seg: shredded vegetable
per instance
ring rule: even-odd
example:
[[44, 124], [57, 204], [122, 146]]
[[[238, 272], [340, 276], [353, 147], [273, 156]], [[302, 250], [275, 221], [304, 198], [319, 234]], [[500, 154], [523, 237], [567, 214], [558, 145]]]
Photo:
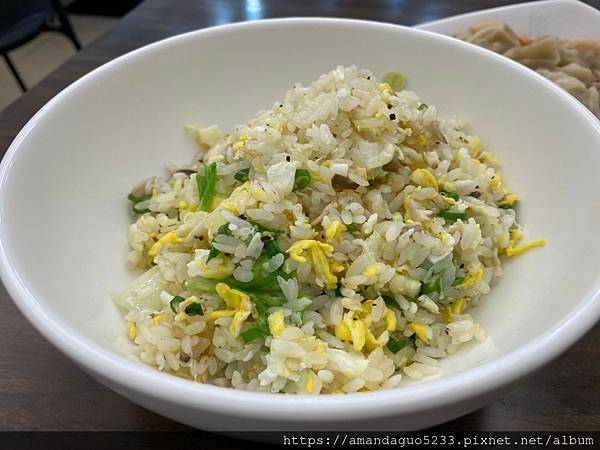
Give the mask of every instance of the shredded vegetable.
[[202, 176], [199, 171], [196, 175], [196, 181], [198, 189], [199, 205], [200, 210], [207, 211], [211, 208], [215, 194], [216, 177], [217, 169], [216, 161], [204, 167], [204, 173]]

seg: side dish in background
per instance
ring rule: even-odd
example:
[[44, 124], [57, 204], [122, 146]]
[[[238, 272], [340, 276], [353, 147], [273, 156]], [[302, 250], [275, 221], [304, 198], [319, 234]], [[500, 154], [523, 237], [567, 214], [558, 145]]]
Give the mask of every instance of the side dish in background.
[[144, 362], [166, 372], [201, 382], [249, 390], [305, 394], [346, 393], [392, 388], [405, 379], [418, 379], [437, 371], [438, 359], [454, 352], [466, 343], [485, 339], [481, 327], [467, 312], [502, 274], [501, 255], [512, 256], [545, 243], [539, 240], [518, 246], [521, 234], [514, 207], [519, 197], [507, 189], [500, 174], [498, 158], [483, 148], [478, 136], [467, 133], [461, 120], [440, 118], [435, 108], [404, 89], [405, 77], [395, 72], [384, 75], [380, 83], [370, 71], [339, 67], [307, 86], [297, 84], [280, 102], [224, 136], [217, 127], [190, 128], [201, 149], [189, 167], [170, 167], [170, 177], [144, 179], [129, 196], [136, 219], [129, 227], [129, 266], [146, 271], [124, 292], [113, 297], [116, 303], [127, 310], [129, 348]]
[[557, 84], [575, 97], [599, 118], [600, 116], [600, 95], [598, 90], [600, 86], [600, 41], [588, 38], [560, 39], [553, 36], [543, 36], [535, 38], [521, 36], [514, 32], [510, 26], [502, 22], [486, 22], [471, 27], [466, 31], [457, 35], [459, 39], [475, 44], [501, 54], [522, 64], [536, 71]]

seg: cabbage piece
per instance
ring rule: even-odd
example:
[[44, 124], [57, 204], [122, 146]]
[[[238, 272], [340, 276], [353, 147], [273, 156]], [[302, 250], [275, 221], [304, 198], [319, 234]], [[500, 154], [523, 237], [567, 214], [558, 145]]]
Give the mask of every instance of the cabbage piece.
[[356, 377], [362, 374], [368, 368], [369, 361], [360, 354], [347, 352], [338, 349], [328, 348], [327, 351], [329, 358], [327, 367], [331, 370], [340, 372], [347, 377]]
[[125, 291], [111, 296], [114, 303], [119, 306], [127, 310], [141, 310], [146, 309], [157, 310], [161, 309], [162, 305], [160, 294], [162, 291], [167, 289], [168, 283], [163, 277], [158, 266], [154, 266], [138, 277]]

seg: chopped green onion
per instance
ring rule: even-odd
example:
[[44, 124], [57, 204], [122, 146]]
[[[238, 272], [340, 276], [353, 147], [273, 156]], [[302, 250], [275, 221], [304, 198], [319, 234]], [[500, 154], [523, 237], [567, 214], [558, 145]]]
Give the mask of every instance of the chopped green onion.
[[342, 292], [341, 294], [342, 285], [338, 283], [334, 291], [337, 297], [343, 297]]
[[243, 183], [244, 182], [248, 180], [249, 172], [250, 169], [248, 168], [244, 169], [241, 169], [236, 172], [234, 176], [235, 180], [236, 180]]
[[207, 263], [218, 256], [220, 253], [220, 251], [211, 245], [211, 246], [206, 262]]
[[467, 217], [466, 213], [452, 212], [447, 210], [443, 210], [438, 213], [438, 216], [443, 218], [449, 221], [455, 221], [460, 219], [463, 220]]
[[264, 301], [268, 303], [269, 307], [283, 304], [283, 298], [281, 295], [281, 289], [277, 280], [279, 276], [287, 280], [294, 276], [294, 273], [288, 273], [284, 271], [283, 266], [272, 272], [268, 272], [263, 265], [272, 257], [267, 254], [262, 254], [256, 261], [252, 269], [253, 277], [251, 281], [245, 282], [237, 280], [232, 276], [222, 279], [209, 279], [199, 276], [187, 280], [185, 284], [186, 288], [193, 291], [206, 292], [215, 292], [217, 283], [226, 283], [230, 288], [241, 290], [251, 296], [256, 295], [259, 302]]
[[138, 197], [133, 194], [130, 193], [127, 197], [127, 199], [134, 203], [138, 203], [146, 200], [150, 198], [150, 195], [145, 195], [141, 197]]
[[499, 206], [502, 209], [514, 209], [514, 205], [510, 204], [504, 204]]
[[200, 210], [204, 211], [208, 211], [212, 205], [215, 193], [217, 166], [216, 162], [214, 162], [205, 167], [204, 174], [202, 175], [198, 172], [196, 175], [196, 181], [198, 189], [199, 205]]
[[179, 304], [185, 300], [183, 297], [179, 296], [175, 296], [170, 302], [170, 308], [175, 314], [179, 313]]
[[[185, 308], [185, 313], [190, 316], [203, 315], [203, 311], [199, 303], [192, 303]], [[179, 306], [185, 299], [180, 296], [175, 296], [170, 302], [170, 309], [175, 313], [179, 313]]]
[[240, 335], [246, 344], [259, 338], [268, 336], [270, 332], [268, 324], [268, 318], [269, 314], [268, 311], [264, 311], [260, 313], [256, 321], [246, 330], [240, 333]]
[[132, 210], [137, 214], [142, 214], [147, 212], [151, 212], [148, 208], [141, 209], [137, 207], [138, 204], [147, 200], [151, 198], [151, 195], [145, 195], [141, 197], [138, 197], [133, 194], [130, 193], [127, 198], [128, 200], [132, 202]]
[[203, 311], [201, 305], [195, 302], [188, 305], [185, 310], [185, 313], [190, 316], [203, 315]]
[[293, 187], [293, 191], [298, 191], [304, 189], [309, 184], [311, 180], [311, 176], [308, 170], [304, 169], [296, 169], [295, 174], [295, 179]]
[[267, 255], [272, 256], [282, 252], [279, 246], [275, 240], [276, 239], [271, 239], [264, 243], [264, 250]]
[[240, 334], [240, 335], [246, 344], [260, 337], [265, 337], [270, 335], [270, 331], [268, 323], [269, 308], [275, 306], [282, 306], [285, 302], [285, 298], [279, 296], [275, 296], [266, 294], [248, 293], [259, 314], [255, 322], [246, 330]]
[[422, 112], [426, 111], [428, 109], [428, 105], [424, 103], [421, 103], [421, 105], [419, 105], [418, 110]]
[[387, 295], [383, 295], [380, 297], [382, 297], [386, 305], [390, 307], [393, 307], [399, 310], [400, 311], [401, 309], [398, 303], [393, 297]]
[[408, 346], [415, 348], [415, 335], [407, 338], [398, 339], [393, 336], [389, 336], [389, 341], [388, 339], [387, 347], [391, 352], [395, 354], [404, 348]]
[[[231, 231], [229, 227], [229, 223], [225, 223], [218, 228], [216, 235], [225, 235], [229, 236], [231, 235]], [[211, 242], [211, 246], [209, 254], [206, 261], [207, 263], [211, 260], [216, 257], [220, 254], [220, 251], [214, 247]]]
[[431, 294], [435, 292], [439, 294], [440, 294], [442, 289], [441, 282], [441, 277], [437, 276], [432, 282], [428, 283], [423, 283], [421, 286], [421, 293], [427, 295]]
[[354, 232], [359, 230], [361, 225], [356, 223], [352, 223], [348, 225], [345, 225], [347, 230], [351, 232]]
[[460, 198], [459, 194], [447, 191], [441, 191], [440, 194], [444, 196], [452, 199], [456, 201], [458, 201]]
[[253, 292], [248, 294], [255, 305], [259, 313], [266, 311], [269, 308], [278, 306], [282, 306], [286, 301], [282, 294], [260, 293]]
[[456, 277], [452, 283], [452, 287], [456, 287], [460, 285], [464, 282], [465, 278], [463, 277]]
[[278, 230], [264, 226], [258, 223], [251, 220], [247, 220], [256, 230], [258, 232], [267, 232], [272, 234], [275, 236], [281, 235], [280, 234], [284, 232], [282, 230]]
[[258, 321], [253, 324], [246, 330], [240, 333], [240, 337], [241, 336], [245, 343], [249, 343], [259, 338], [268, 336], [270, 334], [263, 330], [260, 326], [256, 325]]
[[259, 291], [275, 291], [280, 289], [277, 280], [277, 276], [281, 276], [285, 278], [290, 276], [283, 271], [282, 267], [272, 272], [268, 272], [263, 266], [270, 258], [270, 256], [266, 254], [262, 254], [256, 261], [252, 269], [253, 275], [253, 280], [246, 282], [241, 282], [232, 277], [228, 277], [224, 282], [233, 288], [242, 290], [249, 293]]
[[390, 86], [395, 92], [400, 91], [405, 87], [406, 83], [406, 79], [404, 75], [398, 72], [392, 71], [384, 74], [381, 81], [390, 85]]
[[225, 223], [219, 227], [216, 234], [219, 235], [219, 234], [224, 235], [231, 236], [231, 230], [229, 227], [229, 223]]

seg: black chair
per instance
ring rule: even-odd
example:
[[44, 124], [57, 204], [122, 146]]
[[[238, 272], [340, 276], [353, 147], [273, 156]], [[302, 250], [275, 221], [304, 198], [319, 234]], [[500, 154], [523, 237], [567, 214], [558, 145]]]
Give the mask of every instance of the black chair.
[[[26, 86], [8, 55], [8, 52], [28, 42], [38, 36], [41, 32], [48, 31], [60, 32], [70, 39], [77, 50], [82, 49], [65, 12], [59, 0], [1, 0], [0, 5], [0, 51], [10, 70], [23, 92], [27, 90]], [[56, 24], [53, 20], [54, 16], [58, 19]]]

